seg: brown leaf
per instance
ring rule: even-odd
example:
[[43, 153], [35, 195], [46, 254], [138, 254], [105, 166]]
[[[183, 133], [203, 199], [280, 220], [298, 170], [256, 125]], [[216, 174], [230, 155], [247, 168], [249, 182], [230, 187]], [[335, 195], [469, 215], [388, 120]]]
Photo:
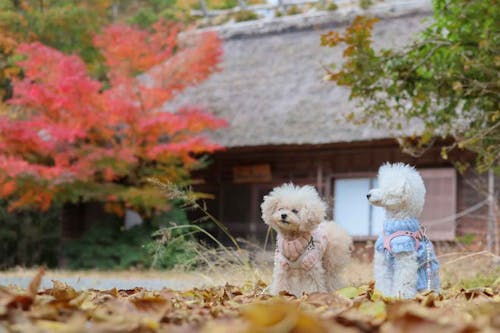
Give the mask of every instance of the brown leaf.
[[336, 318], [337, 322], [345, 326], [357, 328], [363, 331], [374, 331], [381, 325], [386, 318], [386, 308], [385, 303], [381, 301], [373, 302], [367, 300], [358, 304], [356, 302], [352, 308], [339, 314]]
[[[87, 311], [95, 309], [99, 303], [103, 303], [98, 301], [99, 297], [104, 298], [98, 292], [94, 291], [87, 291], [80, 293], [77, 297], [68, 302], [69, 304], [74, 306], [82, 310], [83, 311]], [[103, 296], [107, 298], [111, 298], [113, 297], [109, 295]]]
[[45, 274], [45, 269], [44, 267], [40, 267], [37, 273], [30, 283], [27, 291], [28, 295], [29, 295], [34, 298], [36, 296], [40, 285], [44, 274]]
[[442, 295], [436, 293], [432, 291], [429, 291], [424, 293], [416, 295], [416, 300], [420, 302], [423, 306], [430, 307], [436, 307], [439, 301], [442, 301], [443, 298]]
[[33, 297], [25, 292], [21, 290], [22, 291], [17, 291], [10, 288], [2, 287], [0, 285], [0, 316], [6, 314], [11, 309], [20, 309], [25, 310], [29, 309], [33, 302]]
[[150, 292], [142, 291], [138, 293], [131, 295], [126, 299], [134, 305], [135, 305], [136, 309], [143, 312], [148, 312], [150, 316], [154, 318], [158, 321], [161, 320], [164, 315], [173, 308], [171, 302], [164, 298], [160, 293], [156, 292]]
[[[131, 332], [137, 330], [142, 326], [143, 322], [149, 324], [151, 320], [148, 316], [141, 316], [135, 306], [131, 303], [124, 299], [117, 298], [115, 299], [111, 299], [105, 303], [97, 306], [90, 314], [92, 322], [94, 322], [94, 326], [93, 331], [100, 332]], [[152, 320], [156, 323], [158, 321]]]
[[327, 315], [332, 316], [333, 314], [337, 314], [350, 308], [353, 306], [353, 301], [343, 296], [336, 293], [314, 293], [304, 297], [302, 300], [307, 303], [323, 310], [324, 311], [329, 310]]
[[283, 299], [278, 298], [267, 302], [260, 302], [247, 305], [241, 309], [241, 316], [248, 322], [249, 326], [248, 332], [294, 332], [298, 333], [315, 332], [326, 332], [325, 323], [315, 316], [300, 309], [300, 303], [287, 301]]
[[[231, 319], [229, 320], [222, 320], [212, 321], [205, 324], [201, 330], [202, 333], [246, 333], [250, 331], [249, 323], [246, 322], [240, 319]], [[199, 331], [194, 331], [197, 332]]]
[[453, 313], [446, 313], [446, 310], [436, 311], [436, 309], [432, 309], [420, 306], [416, 303], [408, 302], [396, 302], [392, 304], [388, 304], [388, 321], [382, 325], [380, 333], [398, 333], [409, 332], [416, 333], [439, 332], [461, 333], [472, 332], [478, 332], [479, 328], [472, 323], [466, 323], [457, 319], [459, 318], [452, 317]]
[[35, 326], [40, 332], [55, 333], [82, 333], [87, 332], [86, 321], [87, 321], [84, 315], [80, 313], [77, 313], [67, 320], [62, 321], [46, 320], [38, 320], [35, 322]]
[[52, 280], [53, 286], [53, 288], [51, 289], [46, 290], [45, 293], [52, 296], [57, 300], [62, 301], [69, 301], [79, 296], [80, 293], [76, 292], [73, 288], [62, 282], [56, 280]]
[[[297, 333], [314, 332], [366, 332], [379, 331], [388, 333], [411, 332], [454, 332], [499, 331], [500, 325], [499, 288], [450, 289], [446, 287], [441, 294], [421, 293], [413, 300], [402, 301], [383, 297], [371, 284], [343, 290], [352, 300], [337, 293], [315, 293], [297, 298], [291, 295], [274, 296], [263, 294], [260, 286], [238, 287], [230, 285], [205, 289], [195, 289], [181, 292], [166, 289], [159, 291], [148, 291], [142, 288], [123, 290], [112, 289], [106, 291], [90, 290], [79, 292], [62, 283], [55, 281], [53, 288], [38, 292], [34, 298], [24, 289], [0, 287], [0, 327], [4, 327], [9, 332], [63, 332], [76, 333], [82, 327], [78, 322], [78, 318], [85, 318], [85, 331], [94, 332], [222, 332], [234, 333], [247, 332], [293, 332]], [[69, 323], [74, 320], [73, 328]]]

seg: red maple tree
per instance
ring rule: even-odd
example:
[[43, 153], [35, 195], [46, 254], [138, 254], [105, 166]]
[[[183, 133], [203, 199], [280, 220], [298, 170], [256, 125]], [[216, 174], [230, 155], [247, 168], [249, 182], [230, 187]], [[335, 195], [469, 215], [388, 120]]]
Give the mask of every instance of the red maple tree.
[[168, 207], [159, 189], [147, 182], [147, 177], [157, 177], [165, 181], [178, 182], [188, 179], [190, 170], [198, 164], [198, 153], [211, 152], [221, 147], [206, 138], [205, 132], [225, 126], [225, 121], [215, 117], [196, 106], [186, 106], [167, 111], [168, 102], [187, 87], [197, 85], [217, 70], [222, 54], [221, 41], [215, 33], [189, 34], [180, 39], [178, 27], [158, 22], [150, 32], [119, 25], [109, 27], [93, 40], [105, 59], [107, 67], [107, 82], [103, 83], [90, 77], [85, 64], [77, 55], [67, 55], [39, 43], [23, 44], [17, 49], [24, 60], [18, 62], [24, 73], [23, 78], [14, 81], [14, 96], [9, 102], [12, 106], [11, 113], [0, 115], [0, 197], [9, 200], [9, 209], [28, 207], [46, 209], [54, 202], [71, 202], [96, 201], [107, 202], [107, 207], [118, 212], [126, 206], [134, 207], [144, 213]]

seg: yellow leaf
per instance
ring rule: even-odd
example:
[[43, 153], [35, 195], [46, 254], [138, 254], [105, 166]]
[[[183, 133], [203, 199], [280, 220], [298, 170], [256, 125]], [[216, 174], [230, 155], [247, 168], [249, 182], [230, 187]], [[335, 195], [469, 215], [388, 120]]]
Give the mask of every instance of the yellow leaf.
[[456, 81], [454, 82], [453, 82], [452, 86], [453, 90], [459, 92], [463, 90], [463, 87], [461, 83], [462, 82]]
[[479, 46], [480, 50], [481, 48], [485, 49], [483, 48], [488, 48], [489, 46], [489, 41], [487, 40], [482, 40], [479, 42]]
[[443, 147], [441, 150], [441, 157], [445, 160], [449, 159], [448, 158], [448, 156], [446, 148]]
[[160, 325], [159, 324], [158, 320], [157, 320], [153, 318], [143, 318], [141, 321], [142, 326], [148, 328], [152, 330], [158, 330]]
[[280, 299], [267, 302], [253, 303], [241, 309], [241, 314], [243, 318], [250, 322], [253, 327], [258, 330], [266, 327], [268, 332], [288, 332], [296, 325], [298, 310], [298, 304], [293, 304]]
[[97, 296], [97, 292], [93, 291], [87, 291], [83, 292], [77, 297], [73, 299], [69, 302], [69, 304], [80, 308], [81, 310], [86, 311], [95, 309], [97, 306], [94, 302], [94, 300]]
[[500, 111], [498, 110], [494, 112], [491, 115], [491, 119], [494, 123], [495, 122], [500, 119]]
[[360, 305], [359, 310], [362, 313], [370, 316], [374, 318], [384, 320], [386, 317], [386, 306], [384, 302], [382, 301], [378, 301], [374, 302], [365, 302]]
[[295, 326], [293, 332], [296, 333], [302, 333], [317, 332], [317, 333], [326, 332], [325, 327], [321, 321], [319, 319], [312, 316], [303, 312], [300, 312]]
[[354, 287], [347, 287], [336, 291], [341, 295], [351, 299], [361, 294], [361, 292], [358, 288]]
[[73, 289], [73, 288], [62, 282], [56, 280], [52, 280], [53, 286], [53, 288], [48, 290], [47, 293], [48, 294], [52, 296], [56, 299], [62, 301], [67, 301], [71, 300], [75, 298], [80, 294]]

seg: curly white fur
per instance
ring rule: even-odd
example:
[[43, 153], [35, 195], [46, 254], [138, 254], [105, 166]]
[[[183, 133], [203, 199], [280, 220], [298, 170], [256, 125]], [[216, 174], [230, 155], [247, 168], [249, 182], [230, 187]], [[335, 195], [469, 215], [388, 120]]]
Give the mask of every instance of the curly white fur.
[[401, 298], [407, 299], [415, 297], [417, 290], [417, 276], [418, 264], [416, 252], [403, 252], [395, 255], [394, 272], [393, 271], [392, 290], [391, 295]]
[[299, 187], [292, 184], [286, 184], [274, 189], [269, 195], [265, 196], [261, 207], [263, 221], [277, 231], [278, 237], [274, 263], [273, 280], [270, 289], [270, 294], [277, 294], [281, 291], [286, 291], [297, 296], [307, 293], [332, 291], [341, 287], [342, 283], [340, 273], [349, 260], [352, 241], [349, 235], [338, 225], [330, 221], [325, 221], [325, 217], [327, 206], [312, 186]]
[[[399, 220], [412, 219], [417, 219], [423, 209], [426, 191], [423, 180], [417, 171], [411, 166], [401, 163], [385, 164], [380, 167], [378, 175], [378, 188], [370, 190], [367, 197], [371, 204], [385, 208], [386, 212], [387, 223], [395, 223]], [[389, 254], [375, 250], [374, 259], [374, 275], [377, 287], [384, 295], [405, 298], [413, 298], [417, 292], [417, 272], [419, 265], [416, 251]], [[387, 235], [385, 228], [383, 233]]]
[[379, 188], [370, 190], [368, 194], [370, 203], [376, 206], [380, 206], [385, 208], [386, 214], [388, 219], [402, 219], [415, 217], [416, 218], [421, 214], [424, 204], [426, 191], [423, 180], [414, 167], [401, 163], [390, 164], [386, 163], [379, 168], [378, 177]]

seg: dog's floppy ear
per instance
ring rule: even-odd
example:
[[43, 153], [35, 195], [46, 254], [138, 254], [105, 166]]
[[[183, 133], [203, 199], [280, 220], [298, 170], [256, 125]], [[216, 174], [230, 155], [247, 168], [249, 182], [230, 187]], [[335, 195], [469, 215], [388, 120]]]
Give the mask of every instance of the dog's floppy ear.
[[278, 198], [271, 194], [264, 196], [263, 201], [261, 205], [262, 217], [263, 221], [267, 224], [270, 224], [272, 217], [272, 215], [277, 208], [279, 202]]
[[315, 200], [306, 204], [303, 209], [303, 216], [308, 222], [299, 226], [304, 230], [309, 230], [313, 227], [322, 222], [325, 218], [327, 206], [325, 202], [318, 197], [317, 200]]

